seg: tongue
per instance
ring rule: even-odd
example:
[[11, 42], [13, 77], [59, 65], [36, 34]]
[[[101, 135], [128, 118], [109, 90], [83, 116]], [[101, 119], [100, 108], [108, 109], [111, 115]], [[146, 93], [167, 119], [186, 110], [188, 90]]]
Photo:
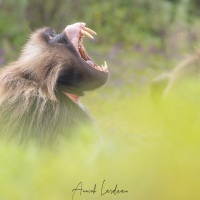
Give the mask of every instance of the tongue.
[[94, 67], [94, 63], [91, 61], [86, 61], [86, 63], [93, 67]]

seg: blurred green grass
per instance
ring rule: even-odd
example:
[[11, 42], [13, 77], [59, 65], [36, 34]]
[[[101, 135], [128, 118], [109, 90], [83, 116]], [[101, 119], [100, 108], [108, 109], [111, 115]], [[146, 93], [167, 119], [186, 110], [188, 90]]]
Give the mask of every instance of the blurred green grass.
[[[97, 193], [94, 194], [76, 193], [73, 199], [134, 199], [139, 200], [152, 199], [172, 199], [176, 200], [191, 199], [199, 199], [200, 193], [198, 189], [199, 183], [199, 170], [200, 166], [199, 149], [200, 130], [198, 125], [193, 124], [189, 116], [194, 110], [189, 109], [184, 109], [181, 114], [177, 111], [171, 109], [172, 105], [177, 104], [175, 97], [171, 103], [165, 105], [162, 112], [156, 109], [152, 103], [146, 88], [136, 96], [135, 93], [117, 92], [106, 87], [87, 95], [83, 100], [85, 105], [96, 119], [94, 127], [89, 127], [84, 129], [80, 129], [80, 133], [68, 140], [63, 140], [57, 148], [53, 150], [43, 150], [39, 149], [33, 144], [23, 147], [19, 147], [13, 143], [0, 145], [0, 195], [1, 199], [27, 199], [46, 199], [50, 200], [59, 199], [63, 200], [72, 198], [72, 191], [80, 181], [85, 189], [92, 189], [97, 183]], [[128, 190], [128, 193], [115, 195], [108, 194], [101, 196], [100, 191], [103, 180], [105, 180], [105, 189], [114, 189], [116, 184], [118, 184], [118, 189]], [[165, 120], [172, 115], [172, 121]], [[129, 91], [135, 89], [133, 88], [128, 88]], [[177, 99], [179, 106], [180, 104], [179, 99]], [[119, 89], [125, 91], [123, 87]]]

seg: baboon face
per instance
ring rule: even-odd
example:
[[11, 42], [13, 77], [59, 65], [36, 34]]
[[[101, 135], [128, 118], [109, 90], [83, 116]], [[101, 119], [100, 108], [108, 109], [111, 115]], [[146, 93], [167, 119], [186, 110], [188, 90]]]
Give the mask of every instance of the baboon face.
[[[56, 34], [52, 29], [48, 28], [39, 29], [31, 35], [29, 42], [26, 45], [24, 49], [20, 58], [24, 63], [26, 59], [29, 63], [29, 68], [34, 71], [34, 75], [40, 83], [44, 82], [44, 84], [51, 84], [44, 81], [48, 80], [48, 76], [52, 76], [53, 73], [56, 77], [55, 88], [59, 91], [72, 93], [82, 95], [84, 91], [92, 90], [101, 86], [106, 83], [109, 75], [106, 63], [101, 67], [94, 63], [88, 55], [85, 50], [83, 44], [83, 37], [86, 36], [92, 38], [94, 37], [90, 34], [97, 34], [89, 28], [86, 28], [85, 23], [75, 23], [75, 24], [67, 26], [61, 34]], [[50, 77], [49, 80], [53, 80]]]

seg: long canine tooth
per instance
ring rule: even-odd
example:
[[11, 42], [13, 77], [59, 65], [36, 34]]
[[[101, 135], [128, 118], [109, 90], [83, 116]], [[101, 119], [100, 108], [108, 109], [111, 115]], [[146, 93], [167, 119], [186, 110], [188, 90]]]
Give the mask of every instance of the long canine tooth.
[[96, 35], [97, 35], [97, 33], [91, 29], [90, 29], [86, 27], [84, 27], [84, 30], [91, 34]]
[[94, 39], [94, 37], [89, 33], [83, 30], [81, 30], [81, 34], [89, 38]]
[[106, 61], [104, 61], [104, 68], [107, 69], [108, 69], [108, 67]]
[[106, 71], [106, 67], [105, 69], [103, 65], [100, 67], [102, 67], [102, 71], [106, 72], [104, 71]]

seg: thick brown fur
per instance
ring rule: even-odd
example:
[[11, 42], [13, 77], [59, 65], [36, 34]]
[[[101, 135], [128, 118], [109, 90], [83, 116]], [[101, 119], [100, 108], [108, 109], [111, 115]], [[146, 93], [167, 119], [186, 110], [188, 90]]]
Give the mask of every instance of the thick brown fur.
[[[26, 143], [31, 138], [36, 139], [42, 146], [51, 143], [55, 143], [59, 135], [70, 135], [74, 128], [81, 124], [85, 124], [91, 119], [82, 107], [70, 100], [67, 96], [63, 94], [62, 88], [64, 87], [66, 91], [76, 89], [84, 85], [85, 89], [81, 88], [81, 93], [84, 89], [87, 90], [86, 80], [79, 79], [73, 80], [83, 74], [86, 78], [90, 75], [84, 75], [79, 67], [82, 61], [66, 37], [67, 44], [62, 44], [56, 43], [50, 44], [49, 41], [51, 30], [47, 28], [43, 28], [36, 31], [31, 35], [27, 43], [23, 49], [21, 55], [18, 60], [1, 69], [0, 74], [0, 134], [3, 141], [13, 139], [20, 143]], [[79, 81], [78, 86], [70, 85], [65, 85], [59, 84], [59, 77], [61, 77], [63, 73], [68, 74], [68, 69], [70, 74], [71, 72], [72, 81], [77, 82]], [[93, 89], [90, 85], [88, 82], [88, 90]], [[98, 87], [107, 81], [104, 81], [95, 87]], [[76, 75], [76, 71], [80, 71], [80, 75]]]

